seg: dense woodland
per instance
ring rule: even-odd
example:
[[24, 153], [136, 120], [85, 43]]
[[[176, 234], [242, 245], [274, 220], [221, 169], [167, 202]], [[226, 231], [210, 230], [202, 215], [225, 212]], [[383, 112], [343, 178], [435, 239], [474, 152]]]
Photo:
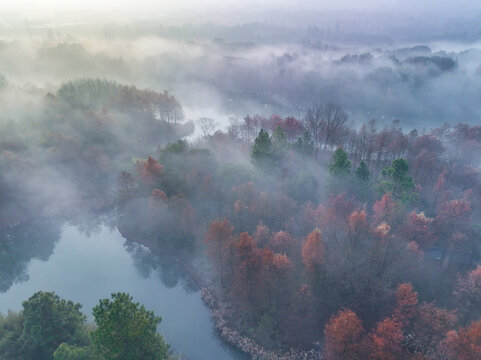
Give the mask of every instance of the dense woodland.
[[[6, 113], [1, 123], [0, 158], [2, 198], [0, 204], [1, 223], [5, 225], [36, 217], [40, 214], [46, 216], [70, 214], [77, 207], [85, 207], [95, 199], [112, 197], [112, 186], [119, 172], [136, 157], [144, 157], [170, 142], [192, 133], [195, 127], [191, 121], [184, 121], [182, 108], [176, 98], [166, 92], [160, 94], [150, 90], [140, 90], [133, 86], [125, 86], [114, 82], [95, 79], [82, 79], [63, 83], [55, 93], [39, 89], [26, 89], [9, 86], [0, 90], [0, 102], [5, 108]], [[17, 107], [13, 115], [9, 113], [9, 106]]]
[[445, 124], [437, 129], [403, 132], [398, 121], [380, 128], [374, 120], [357, 128], [350, 127], [347, 113], [337, 105], [329, 103], [311, 107], [303, 119], [249, 116], [241, 122], [233, 122], [228, 130], [208, 134], [194, 144], [182, 140], [168, 145], [156, 155], [137, 162], [130, 172], [121, 172], [118, 189], [120, 222], [127, 232], [151, 239], [165, 249], [205, 247], [211, 263], [215, 291], [222, 300], [229, 321], [243, 333], [269, 348], [306, 348], [317, 342], [322, 342], [326, 359], [476, 359], [480, 357], [480, 313], [479, 220], [478, 200], [481, 195], [477, 153], [481, 142], [479, 126]]
[[[481, 350], [481, 92], [481, 2], [472, 0], [366, 1], [261, 0], [241, 3], [229, 0], [119, 1], [38, 0], [34, 1], [0, 1], [0, 360], [245, 360], [481, 360]], [[91, 285], [114, 293], [93, 307], [92, 317], [82, 312], [81, 302], [90, 307]], [[134, 300], [127, 290], [166, 316], [160, 328], [161, 318]], [[44, 280], [34, 278], [45, 263], [51, 266]], [[72, 297], [89, 295], [72, 302], [59, 297], [73, 289]], [[117, 275], [118, 282], [102, 275]]]
[[[38, 218], [48, 219], [60, 216], [75, 224], [87, 221], [78, 214], [86, 210], [115, 212], [118, 228], [127, 238], [208, 266], [202, 272], [230, 325], [268, 349], [284, 350], [320, 346], [327, 359], [477, 359], [481, 358], [481, 273], [479, 250], [481, 179], [479, 175], [480, 126], [461, 123], [434, 128], [404, 131], [397, 119], [390, 124], [372, 122], [356, 125], [341, 105], [321, 102], [310, 106], [302, 116], [247, 116], [242, 120], [233, 119], [227, 129], [215, 131], [217, 125], [206, 118], [199, 122], [203, 137], [184, 139], [194, 131], [194, 123], [184, 120], [181, 104], [172, 95], [101, 80], [86, 79], [64, 83], [56, 92], [38, 93], [25, 111], [23, 121], [3, 121], [0, 141], [1, 195], [0, 209], [2, 213], [1, 243], [2, 271], [2, 291], [25, 277], [25, 266], [31, 258], [49, 258], [59, 231], [57, 223], [34, 224], [16, 236], [16, 223]], [[46, 248], [28, 233], [50, 231], [52, 240]], [[2, 319], [4, 325], [17, 321], [16, 314]], [[28, 239], [40, 245], [28, 247]]]

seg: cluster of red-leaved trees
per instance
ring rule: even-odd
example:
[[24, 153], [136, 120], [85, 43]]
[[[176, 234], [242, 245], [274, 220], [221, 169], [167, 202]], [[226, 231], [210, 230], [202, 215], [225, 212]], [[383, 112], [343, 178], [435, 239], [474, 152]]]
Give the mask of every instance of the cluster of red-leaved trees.
[[[183, 204], [166, 222], [161, 213], [149, 211], [146, 216], [166, 229], [174, 223], [186, 223], [186, 212], [191, 215], [184, 234], [203, 239], [211, 262], [216, 294], [222, 299], [226, 316], [238, 330], [270, 348], [310, 347], [316, 341], [324, 342], [325, 356], [330, 359], [481, 359], [481, 267], [477, 267], [479, 260], [480, 211], [477, 205], [481, 196], [481, 188], [476, 151], [481, 148], [481, 127], [468, 125], [446, 126], [419, 134], [415, 129], [406, 135], [397, 123], [378, 131], [373, 121], [356, 129], [347, 127], [347, 115], [333, 104], [310, 109], [305, 119], [248, 117], [242, 122], [234, 122], [227, 132], [219, 131], [204, 138], [201, 145], [209, 150], [200, 150], [184, 142], [173, 144], [162, 150], [158, 162], [152, 158], [138, 163], [136, 175], [123, 174], [125, 202], [131, 203], [142, 194], [152, 202], [167, 203], [174, 199]], [[250, 164], [249, 153], [257, 157]], [[261, 127], [268, 132], [258, 136]]]

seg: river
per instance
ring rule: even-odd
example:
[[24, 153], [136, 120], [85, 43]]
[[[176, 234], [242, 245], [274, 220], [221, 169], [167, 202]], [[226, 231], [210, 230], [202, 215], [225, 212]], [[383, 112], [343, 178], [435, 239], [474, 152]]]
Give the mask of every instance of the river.
[[184, 355], [187, 359], [196, 360], [213, 359], [217, 360], [232, 359], [246, 359], [246, 357], [223, 343], [215, 332], [209, 311], [201, 301], [200, 292], [192, 288], [175, 273], [179, 269], [170, 271], [164, 267], [164, 272], [161, 266], [154, 266], [148, 263], [155, 264], [155, 260], [148, 259], [146, 250], [126, 250], [125, 240], [117, 230], [102, 226], [92, 234], [88, 235], [74, 226], [64, 225], [59, 228], [59, 238], [49, 257], [43, 256], [41, 260], [34, 258], [26, 263], [24, 274], [19, 276], [7, 290], [0, 294], [0, 311], [4, 313], [9, 309], [17, 311], [22, 310], [22, 302], [38, 290], [53, 291], [63, 298], [83, 304], [83, 312], [88, 315], [88, 320], [93, 321], [91, 311], [101, 298], [108, 298], [112, 292], [129, 292], [135, 301], [143, 304], [163, 318], [158, 330], [172, 346], [175, 353]]

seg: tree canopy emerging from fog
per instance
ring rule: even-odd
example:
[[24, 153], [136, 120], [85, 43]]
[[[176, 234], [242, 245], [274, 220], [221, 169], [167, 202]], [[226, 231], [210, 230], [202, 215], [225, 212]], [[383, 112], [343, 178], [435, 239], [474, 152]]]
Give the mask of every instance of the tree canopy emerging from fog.
[[[12, 285], [28, 279], [28, 265], [32, 259], [47, 260], [60, 236], [61, 225], [49, 220], [59, 217], [81, 226], [93, 217], [119, 229], [143, 274], [158, 268], [164, 282], [173, 287], [188, 277], [175, 270], [186, 266], [196, 283], [211, 287], [201, 292], [214, 313], [215, 324], [223, 337], [258, 357], [292, 351], [282, 358], [313, 358], [399, 360], [480, 359], [481, 275], [481, 175], [481, 126], [472, 123], [479, 118], [477, 100], [480, 55], [474, 51], [436, 51], [427, 46], [376, 48], [369, 40], [369, 49], [330, 43], [346, 35], [343, 22], [335, 31], [313, 27], [297, 30], [263, 24], [216, 28], [211, 26], [162, 27], [150, 22], [123, 28], [116, 25], [102, 32], [109, 41], [92, 44], [51, 32], [46, 41], [27, 41], [36, 49], [31, 60], [23, 42], [0, 42], [0, 71], [8, 75], [8, 82], [0, 75], [0, 101], [3, 119], [0, 123], [0, 291], [7, 291]], [[88, 326], [78, 304], [61, 299], [53, 293], [39, 292], [25, 302], [23, 312], [0, 315], [0, 359], [166, 359], [170, 348], [156, 331], [161, 319], [124, 293], [116, 293], [94, 307], [95, 324]], [[163, 254], [156, 261], [147, 262], [141, 251], [132, 250], [136, 240]], [[196, 108], [214, 93], [217, 114]], [[33, 86], [57, 70], [54, 85]], [[179, 98], [186, 99], [185, 113], [193, 116], [201, 131], [195, 132], [194, 121], [186, 119]], [[19, 83], [33, 71], [43, 74], [22, 87]], [[436, 125], [435, 121], [461, 119], [469, 123]], [[147, 54], [131, 56], [129, 49], [148, 48]], [[222, 39], [211, 40], [221, 29], [231, 31]], [[279, 36], [289, 38], [292, 44], [272, 41]], [[129, 42], [123, 51], [117, 45], [121, 39]], [[219, 123], [229, 113], [229, 125]], [[240, 118], [247, 111], [261, 112]], [[20, 52], [25, 59], [12, 60]], [[421, 119], [424, 129], [415, 129]], [[170, 50], [155, 54], [159, 47]]]
[[167, 92], [159, 93], [149, 90], [141, 90], [133, 86], [122, 85], [116, 82], [107, 80], [86, 78], [75, 80], [63, 83], [57, 92], [57, 97], [62, 101], [70, 105], [75, 108], [99, 110], [103, 108], [110, 108], [114, 110], [165, 121], [169, 123], [176, 123], [184, 120], [184, 116], [182, 108], [178, 100]]
[[335, 176], [345, 176], [349, 175], [351, 168], [351, 163], [348, 159], [348, 155], [346, 151], [341, 148], [339, 148], [334, 152], [332, 161], [329, 165], [329, 171]]
[[63, 101], [73, 106], [97, 109], [102, 106], [106, 106], [116, 98], [119, 96], [121, 85], [116, 82], [112, 81], [97, 79], [77, 79], [79, 80], [70, 81], [62, 84], [57, 92], [57, 96]]
[[[476, 291], [477, 262], [480, 258], [475, 219], [480, 215], [471, 202], [481, 189], [478, 171], [470, 165], [460, 168], [453, 160], [464, 156], [453, 149], [473, 140], [478, 128], [433, 129], [429, 135], [405, 134], [396, 120], [391, 127], [378, 130], [374, 121], [355, 129], [347, 127], [346, 113], [332, 105], [312, 108], [310, 115], [315, 120], [317, 108], [320, 124], [317, 146], [309, 119], [303, 120], [300, 131], [292, 118], [247, 116], [242, 124], [234, 123], [230, 129], [203, 137], [200, 143], [177, 141], [161, 149], [157, 160], [152, 157], [138, 161], [133, 173], [121, 176], [127, 182], [122, 193], [134, 192], [119, 208], [123, 232], [127, 234], [136, 231], [168, 251], [194, 250], [198, 246], [205, 247], [212, 267], [212, 285], [225, 307], [225, 320], [242, 335], [255, 340], [266, 349], [287, 350], [292, 347], [307, 349], [316, 341], [324, 341], [323, 352], [327, 359], [364, 359], [449, 358], [448, 354], [471, 322], [478, 319]], [[160, 169], [151, 182], [144, 180], [148, 169]], [[327, 142], [324, 125], [329, 123], [332, 131]], [[443, 277], [443, 288], [438, 287], [437, 277]], [[454, 147], [450, 153], [445, 152], [447, 146]], [[459, 338], [449, 335], [454, 330]], [[474, 338], [468, 347], [477, 344]]]
[[81, 305], [62, 299], [56, 293], [39, 291], [23, 303], [23, 311], [19, 313], [9, 312], [7, 316], [0, 315], [0, 358], [7, 359], [90, 360], [125, 359], [168, 359], [169, 346], [157, 331], [157, 327], [161, 320], [150, 311], [146, 310], [144, 306], [133, 302], [130, 295], [123, 293], [112, 294], [112, 299], [103, 299], [93, 310], [95, 326], [86, 326], [86, 316], [80, 311]]
[[25, 341], [26, 353], [23, 358], [40, 359], [51, 359], [53, 353], [60, 344], [65, 343], [78, 346], [87, 345], [89, 342], [85, 325], [86, 318], [80, 310], [82, 305], [61, 299], [59, 296], [51, 292], [45, 292], [39, 291], [23, 303], [23, 333], [21, 339]]
[[263, 166], [272, 165], [271, 161], [273, 160], [273, 154], [274, 148], [273, 150], [272, 140], [269, 134], [265, 130], [261, 129], [253, 144], [251, 152], [252, 158], [257, 165]]
[[168, 351], [169, 347], [157, 332], [157, 326], [161, 322], [161, 318], [154, 315], [152, 311], [146, 310], [144, 306], [133, 302], [131, 296], [125, 293], [113, 293], [110, 299], [101, 299], [99, 304], [93, 308], [93, 313], [97, 327], [91, 334], [92, 342], [97, 348], [104, 358], [108, 360], [112, 359], [126, 360], [135, 359], [158, 360], [167, 359]]
[[361, 161], [358, 167], [356, 168], [355, 173], [356, 177], [360, 180], [364, 182], [365, 182], [369, 181], [370, 173], [368, 168], [364, 160], [361, 160]]
[[415, 187], [415, 183], [410, 175], [408, 175], [409, 165], [405, 159], [395, 159], [390, 166], [387, 167], [382, 170], [381, 174], [383, 178], [378, 185], [379, 193], [391, 193], [397, 199], [407, 202], [415, 200], [415, 195], [414, 191]]

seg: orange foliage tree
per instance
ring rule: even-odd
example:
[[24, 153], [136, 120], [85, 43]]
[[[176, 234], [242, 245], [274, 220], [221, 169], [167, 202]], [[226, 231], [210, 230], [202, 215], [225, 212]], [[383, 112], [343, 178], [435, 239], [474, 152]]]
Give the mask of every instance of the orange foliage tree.
[[316, 296], [320, 296], [321, 286], [321, 267], [324, 260], [324, 246], [323, 241], [321, 235], [321, 231], [318, 229], [316, 229], [308, 235], [305, 243], [302, 248], [302, 258], [307, 270], [310, 275], [312, 279], [313, 284], [313, 288]]
[[404, 283], [399, 285], [396, 291], [396, 303], [394, 309], [393, 316], [393, 320], [398, 323], [404, 326], [415, 316], [416, 312], [416, 307], [418, 303], [418, 299], [417, 294], [410, 283]]
[[403, 337], [403, 333], [400, 325], [391, 319], [387, 318], [379, 322], [374, 330], [370, 333], [368, 346], [369, 354], [369, 359], [376, 360], [393, 360], [402, 359], [403, 351], [401, 344]]
[[225, 250], [231, 240], [233, 228], [230, 223], [226, 218], [222, 220], [213, 222], [209, 225], [209, 229], [205, 237], [205, 241], [209, 246], [209, 253], [214, 265], [217, 269], [220, 276], [221, 284], [224, 287], [225, 267]]
[[138, 160], [136, 163], [136, 170], [142, 181], [145, 186], [151, 186], [155, 184], [162, 172], [162, 166], [155, 160], [150, 156], [145, 160]]
[[461, 310], [464, 316], [464, 322], [466, 322], [469, 318], [476, 319], [481, 315], [481, 266], [478, 265], [477, 268], [468, 273], [465, 277], [459, 277], [456, 289], [454, 293], [457, 298], [462, 305]]
[[481, 359], [481, 320], [478, 321], [474, 322], [467, 328], [462, 328], [457, 331], [453, 330], [448, 333], [445, 340], [441, 345], [441, 352], [447, 360], [477, 360]]
[[325, 355], [328, 360], [347, 360], [366, 359], [363, 355], [363, 347], [362, 340], [365, 334], [365, 331], [359, 318], [354, 312], [348, 309], [344, 309], [339, 311], [336, 315], [331, 318], [324, 331], [325, 335]]

